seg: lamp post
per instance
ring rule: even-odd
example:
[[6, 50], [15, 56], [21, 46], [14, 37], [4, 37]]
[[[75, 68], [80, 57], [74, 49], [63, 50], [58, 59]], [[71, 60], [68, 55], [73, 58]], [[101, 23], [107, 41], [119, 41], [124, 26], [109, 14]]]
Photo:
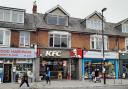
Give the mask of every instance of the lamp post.
[[103, 25], [104, 27], [103, 23], [104, 15], [103, 17], [103, 12], [107, 10], [107, 8], [103, 8], [102, 11], [102, 43], [103, 49], [102, 47], [103, 51], [103, 67], [104, 79], [104, 84], [106, 84], [106, 80], [105, 69], [105, 61], [104, 48], [104, 29]]

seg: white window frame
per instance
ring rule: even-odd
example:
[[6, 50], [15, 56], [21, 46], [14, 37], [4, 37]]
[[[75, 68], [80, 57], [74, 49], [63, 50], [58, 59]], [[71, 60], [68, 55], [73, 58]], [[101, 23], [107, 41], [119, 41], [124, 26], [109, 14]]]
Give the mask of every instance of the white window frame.
[[[20, 34], [20, 38], [19, 47], [30, 47], [30, 32], [21, 31]], [[26, 38], [28, 38], [28, 42], [26, 44]], [[21, 40], [21, 39], [23, 39], [23, 44]], [[22, 34], [23, 34], [23, 35], [22, 36]], [[29, 37], [26, 37], [27, 36]], [[22, 44], [24, 45], [21, 45]]]
[[128, 38], [125, 38], [125, 50], [128, 51], [127, 47], [128, 45]]
[[[24, 23], [24, 12], [22, 11], [16, 11], [12, 10], [0, 9], [1, 14], [2, 12], [0, 19], [1, 17], [0, 21], [10, 22], [17, 23]], [[13, 13], [16, 13], [17, 14], [17, 18], [15, 17], [14, 17], [16, 20], [17, 21], [13, 21], [13, 16], [14, 16]], [[9, 13], [8, 17], [6, 14], [6, 13]], [[8, 18], [7, 20], [6, 15]], [[20, 18], [21, 17], [23, 18]]]
[[[59, 31], [50, 31], [49, 34], [49, 42], [48, 40], [49, 44], [48, 42], [50, 48], [50, 34], [53, 34], [53, 46], [51, 47], [54, 47], [54, 38], [55, 35], [61, 35], [59, 36], [66, 35], [67, 35], [67, 47], [55, 47], [56, 48], [71, 48], [71, 33], [67, 32]], [[61, 41], [60, 42], [61, 44]]]
[[128, 24], [122, 24], [122, 32], [124, 33], [128, 33]]
[[[11, 31], [5, 28], [0, 28], [0, 31], [3, 31], [3, 44], [0, 44], [0, 47], [10, 47], [10, 41], [11, 35]], [[7, 33], [8, 31], [8, 35], [6, 35]]]
[[[97, 49], [97, 41], [98, 40], [96, 39], [101, 40], [102, 43], [102, 35], [90, 35], [90, 49], [97, 50], [102, 50], [103, 49], [103, 45], [101, 43], [101, 47], [102, 48]], [[104, 36], [104, 50], [108, 50], [108, 37], [106, 36]], [[95, 41], [94, 42], [94, 48], [92, 48], [92, 41]], [[98, 41], [99, 45], [100, 43], [99, 44], [100, 41], [99, 42]], [[97, 38], [101, 38], [99, 39]], [[92, 40], [92, 39], [93, 39], [94, 40]]]
[[[47, 23], [49, 24], [51, 23], [48, 23], [48, 20], [49, 16], [56, 17], [57, 19], [57, 20], [56, 24], [50, 24], [52, 25], [58, 25], [67, 26], [68, 18], [67, 16], [54, 15], [50, 14], [47, 16]], [[66, 18], [65, 23], [64, 25], [60, 24], [59, 21], [60, 18]]]
[[102, 30], [102, 21], [99, 19], [88, 19], [86, 22], [86, 27], [90, 29], [98, 30]]
[[0, 17], [0, 21], [4, 21], [4, 10], [2, 9], [0, 9], [0, 15], [1, 13]]

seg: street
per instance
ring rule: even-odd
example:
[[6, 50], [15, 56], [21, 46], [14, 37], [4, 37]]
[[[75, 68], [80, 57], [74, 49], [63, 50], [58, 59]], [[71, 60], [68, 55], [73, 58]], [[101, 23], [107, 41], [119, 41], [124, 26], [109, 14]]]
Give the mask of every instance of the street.
[[46, 81], [42, 81], [38, 82], [28, 83], [30, 84], [30, 88], [28, 88], [26, 84], [22, 84], [24, 85], [20, 88], [19, 85], [21, 84], [17, 83], [13, 83], [15, 82], [9, 83], [1, 83], [0, 85], [0, 89], [124, 89], [128, 89], [128, 80], [122, 80], [122, 82], [121, 84], [121, 80], [119, 80], [107, 79], [107, 81], [105, 85], [104, 86], [103, 81], [102, 79], [101, 83], [97, 83], [91, 82], [87, 80], [83, 81], [75, 80], [61, 80], [51, 81], [51, 84], [46, 84]]

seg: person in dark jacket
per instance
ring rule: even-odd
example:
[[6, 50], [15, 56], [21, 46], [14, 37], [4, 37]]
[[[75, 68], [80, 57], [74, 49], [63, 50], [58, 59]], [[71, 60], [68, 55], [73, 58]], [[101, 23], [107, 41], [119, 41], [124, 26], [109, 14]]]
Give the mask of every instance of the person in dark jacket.
[[48, 84], [49, 83], [50, 84], [51, 83], [50, 79], [51, 73], [49, 68], [47, 68], [46, 73], [46, 83]]
[[24, 73], [23, 78], [22, 76], [22, 80], [20, 86], [21, 87], [25, 82], [27, 85], [28, 88], [29, 86], [28, 81], [28, 77], [27, 73]]

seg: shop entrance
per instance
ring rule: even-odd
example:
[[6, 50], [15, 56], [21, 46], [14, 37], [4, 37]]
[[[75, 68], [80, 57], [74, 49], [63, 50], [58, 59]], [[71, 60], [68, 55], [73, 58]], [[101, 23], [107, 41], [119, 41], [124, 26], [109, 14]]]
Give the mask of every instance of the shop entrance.
[[51, 73], [51, 79], [66, 79], [67, 77], [67, 68], [68, 68], [67, 64], [68, 64], [66, 59], [43, 59], [45, 60], [41, 60], [40, 69], [40, 76], [43, 76], [45, 74], [47, 67], [50, 69]]
[[3, 82], [6, 83], [11, 82], [11, 74], [12, 64], [4, 64], [4, 73]]

